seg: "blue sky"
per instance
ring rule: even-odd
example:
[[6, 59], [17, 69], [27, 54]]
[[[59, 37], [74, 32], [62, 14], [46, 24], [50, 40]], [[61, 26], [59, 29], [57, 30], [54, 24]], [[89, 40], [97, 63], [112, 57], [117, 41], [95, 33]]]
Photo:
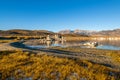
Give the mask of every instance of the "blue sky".
[[67, 29], [73, 30], [75, 29], [94, 30], [103, 30], [120, 28], [120, 0], [0, 0], [0, 30], [16, 29], [20, 29], [39, 30], [37, 29], [44, 30], [57, 31]]

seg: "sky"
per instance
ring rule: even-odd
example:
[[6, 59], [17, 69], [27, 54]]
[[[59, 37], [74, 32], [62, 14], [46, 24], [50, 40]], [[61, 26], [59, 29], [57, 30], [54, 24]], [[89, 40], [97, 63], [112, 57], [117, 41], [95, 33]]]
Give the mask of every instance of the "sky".
[[38, 30], [47, 30], [56, 32], [62, 30], [70, 29], [71, 30], [79, 29], [86, 30], [110, 30], [120, 28], [120, 0], [0, 0], [0, 30], [19, 29]]

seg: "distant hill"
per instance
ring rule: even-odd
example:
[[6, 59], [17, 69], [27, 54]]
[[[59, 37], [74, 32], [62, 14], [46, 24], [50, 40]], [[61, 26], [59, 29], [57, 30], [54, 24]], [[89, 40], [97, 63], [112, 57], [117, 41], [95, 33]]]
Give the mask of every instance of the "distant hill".
[[120, 36], [120, 29], [116, 29], [112, 30], [106, 30], [100, 31], [96, 33], [92, 34], [92, 36]]
[[60, 34], [69, 35], [67, 34], [72, 35], [85, 36], [90, 36], [92, 34], [96, 33], [96, 31], [85, 30], [81, 30], [78, 29], [74, 30], [65, 30], [59, 31]]
[[0, 30], [0, 36], [33, 36], [46, 35], [53, 35], [55, 33], [50, 31], [44, 30], [25, 30], [19, 29], [15, 29], [13, 30], [8, 30], [6, 31]]
[[[66, 36], [120, 36], [120, 29], [108, 30], [98, 31], [84, 30], [77, 29], [75, 30], [63, 30], [58, 32], [58, 33], [63, 35]], [[44, 30], [28, 30], [16, 29], [12, 29], [14, 30], [9, 30], [3, 31], [5, 30], [0, 30], [0, 36], [40, 36], [43, 35], [41, 36], [48, 35], [54, 35], [55, 33], [50, 31]]]
[[120, 36], [120, 29], [109, 30], [97, 31], [85, 30], [81, 30], [78, 29], [74, 30], [65, 30], [59, 31], [60, 34], [69, 35], [67, 34], [71, 35], [69, 34], [74, 35], [72, 34], [76, 35], [75, 34], [77, 35], [88, 36]]

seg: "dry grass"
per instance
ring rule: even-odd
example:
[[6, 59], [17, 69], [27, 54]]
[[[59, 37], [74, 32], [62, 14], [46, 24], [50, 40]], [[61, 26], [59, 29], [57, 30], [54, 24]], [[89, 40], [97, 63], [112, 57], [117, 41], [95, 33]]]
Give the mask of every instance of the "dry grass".
[[75, 41], [86, 40], [90, 40], [92, 38], [88, 37], [65, 37], [65, 40], [68, 41]]
[[40, 52], [39, 54], [29, 53], [31, 52], [15, 51], [1, 51], [0, 54], [0, 72], [2, 76], [2, 80], [7, 79], [9, 80], [13, 78], [16, 80], [19, 79], [26, 79], [30, 78], [34, 80], [40, 79], [49, 80], [57, 80], [55, 79], [62, 80], [78, 80], [82, 79], [87, 80], [118, 80], [120, 78], [119, 71], [111, 69], [111, 68], [98, 64], [92, 63], [86, 60], [78, 60], [80, 59], [74, 60], [66, 58], [62, 58], [50, 56], [43, 54], [40, 55]]
[[120, 71], [120, 51], [112, 50], [106, 50], [92, 49], [86, 48], [88, 49], [84, 48], [74, 47], [63, 48], [57, 47], [55, 48], [55, 47], [51, 49], [67, 52], [64, 54], [69, 55], [73, 57], [76, 57], [82, 60], [86, 60], [96, 63], [102, 64], [110, 67], [119, 69]]
[[8, 43], [13, 42], [18, 40], [0, 40], [0, 43]]
[[31, 39], [40, 39], [45, 37], [45, 35], [33, 36], [18, 36], [20, 35], [16, 36], [15, 35], [13, 36], [5, 36], [1, 37], [4, 38], [0, 40], [9, 39], [19, 40], [24, 39], [26, 40]]

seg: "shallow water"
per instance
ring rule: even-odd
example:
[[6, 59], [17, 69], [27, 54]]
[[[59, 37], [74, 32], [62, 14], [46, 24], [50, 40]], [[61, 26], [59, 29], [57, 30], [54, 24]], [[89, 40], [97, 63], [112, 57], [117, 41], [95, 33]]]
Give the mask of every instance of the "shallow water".
[[120, 47], [118, 47], [110, 45], [102, 45], [95, 48], [100, 49], [114, 50], [120, 50]]
[[[109, 41], [109, 40], [95, 41], [90, 40], [92, 41], [83, 41], [69, 42], [63, 42], [55, 41], [53, 42], [49, 41], [42, 43], [38, 40], [28, 40], [28, 41], [23, 44], [25, 44], [30, 47], [33, 48], [39, 49], [40, 48], [46, 48], [58, 46], [61, 47], [74, 47], [89, 48], [94, 48], [101, 49], [116, 50], [120, 50], [120, 41], [116, 40]], [[98, 46], [84, 46], [83, 44], [88, 42], [98, 42]]]

